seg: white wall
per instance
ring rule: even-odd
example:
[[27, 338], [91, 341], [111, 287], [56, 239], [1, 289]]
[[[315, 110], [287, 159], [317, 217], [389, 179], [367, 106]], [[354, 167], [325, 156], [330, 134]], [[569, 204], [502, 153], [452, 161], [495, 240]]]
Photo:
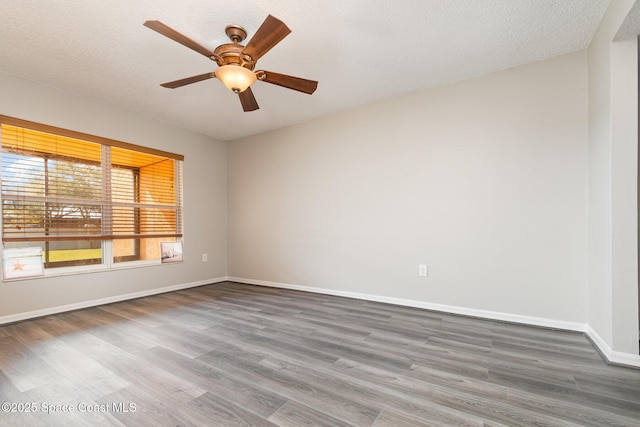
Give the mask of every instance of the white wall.
[[[587, 57], [584, 51], [403, 97], [381, 102], [286, 129], [236, 141], [229, 145], [229, 276], [249, 281], [296, 285], [318, 290], [394, 298], [497, 314], [516, 315], [534, 323], [571, 325], [580, 328], [586, 324], [587, 248]], [[429, 264], [429, 278], [417, 277], [418, 264]]]
[[[636, 39], [612, 42], [636, 0], [613, 0], [589, 48], [589, 257], [588, 320], [591, 335], [610, 360], [640, 365], [638, 346], [637, 200], [638, 86], [637, 43]], [[635, 355], [633, 360], [624, 355]]]
[[[61, 307], [77, 307], [99, 300], [117, 299], [124, 295], [151, 293], [163, 288], [187, 284], [204, 283], [226, 276], [227, 253], [226, 248], [226, 144], [198, 134], [164, 124], [100, 103], [32, 83], [18, 78], [0, 74], [0, 114], [37, 122], [181, 154], [185, 155], [184, 170], [184, 203], [185, 209], [184, 226], [184, 263], [88, 274], [0, 283], [0, 323], [56, 310]], [[201, 263], [201, 253], [208, 253], [208, 263]]]

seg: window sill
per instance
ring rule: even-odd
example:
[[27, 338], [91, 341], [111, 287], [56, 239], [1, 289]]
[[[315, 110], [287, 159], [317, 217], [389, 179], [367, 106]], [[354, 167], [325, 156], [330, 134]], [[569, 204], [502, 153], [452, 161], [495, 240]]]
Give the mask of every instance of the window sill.
[[2, 279], [2, 283], [7, 283], [18, 282], [28, 280], [36, 280], [62, 276], [66, 276], [97, 273], [121, 270], [150, 267], [171, 264], [173, 263], [163, 263], [159, 260], [154, 260], [152, 261], [137, 261], [117, 263], [110, 266], [103, 264], [97, 264], [84, 266], [64, 267], [46, 270], [44, 275], [27, 277], [12, 279]]

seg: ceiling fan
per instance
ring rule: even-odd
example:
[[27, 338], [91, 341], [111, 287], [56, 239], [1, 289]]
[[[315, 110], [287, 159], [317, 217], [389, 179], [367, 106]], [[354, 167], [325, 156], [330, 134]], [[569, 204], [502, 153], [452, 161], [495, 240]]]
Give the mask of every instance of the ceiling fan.
[[291, 31], [284, 23], [273, 16], [269, 15], [255, 33], [246, 46], [240, 44], [247, 36], [246, 30], [238, 25], [228, 25], [224, 31], [233, 43], [221, 44], [212, 51], [157, 20], [149, 20], [144, 23], [145, 26], [203, 55], [216, 62], [219, 67], [216, 71], [165, 83], [160, 86], [172, 89], [212, 78], [217, 78], [223, 82], [227, 88], [239, 95], [240, 101], [245, 112], [257, 110], [259, 107], [250, 87], [257, 79], [262, 81], [309, 94], [314, 93], [319, 82], [263, 70], [254, 71], [257, 61], [273, 47], [288, 35]]

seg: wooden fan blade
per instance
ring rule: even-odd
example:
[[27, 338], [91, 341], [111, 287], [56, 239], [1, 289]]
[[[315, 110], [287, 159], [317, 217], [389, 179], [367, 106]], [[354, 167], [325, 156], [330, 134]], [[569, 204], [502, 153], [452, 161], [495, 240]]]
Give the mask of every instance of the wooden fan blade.
[[212, 72], [207, 73], [182, 79], [174, 81], [161, 84], [163, 87], [172, 89], [201, 81], [215, 77], [215, 74]]
[[254, 35], [244, 48], [242, 54], [250, 56], [255, 62], [289, 34], [291, 31], [284, 23], [271, 15], [269, 15], [258, 29]]
[[313, 94], [317, 88], [318, 82], [316, 81], [286, 75], [262, 70], [255, 72], [259, 77], [261, 74], [260, 80], [273, 84], [298, 91], [309, 94]]
[[143, 25], [179, 43], [209, 58], [210, 58], [215, 54], [196, 42], [164, 24], [162, 22], [155, 20], [148, 20]]
[[244, 91], [238, 93], [244, 112], [254, 111], [260, 108], [259, 107], [250, 87]]

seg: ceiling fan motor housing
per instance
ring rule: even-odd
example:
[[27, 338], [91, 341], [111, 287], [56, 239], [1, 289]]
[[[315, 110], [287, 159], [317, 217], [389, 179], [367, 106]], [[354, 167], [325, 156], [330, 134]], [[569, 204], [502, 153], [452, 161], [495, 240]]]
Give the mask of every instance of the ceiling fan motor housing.
[[242, 27], [238, 25], [228, 25], [225, 30], [226, 35], [231, 39], [232, 43], [223, 44], [217, 47], [214, 51], [214, 55], [211, 59], [215, 61], [219, 66], [230, 65], [237, 65], [252, 70], [255, 68], [255, 61], [248, 55], [242, 53], [244, 46], [240, 44], [247, 36], [246, 30]]
[[250, 56], [241, 54], [244, 48], [245, 47], [239, 44], [232, 43], [228, 44], [224, 44], [217, 47], [214, 51], [214, 55], [212, 58], [219, 66], [230, 65], [237, 65], [252, 70], [255, 68], [255, 61]]

